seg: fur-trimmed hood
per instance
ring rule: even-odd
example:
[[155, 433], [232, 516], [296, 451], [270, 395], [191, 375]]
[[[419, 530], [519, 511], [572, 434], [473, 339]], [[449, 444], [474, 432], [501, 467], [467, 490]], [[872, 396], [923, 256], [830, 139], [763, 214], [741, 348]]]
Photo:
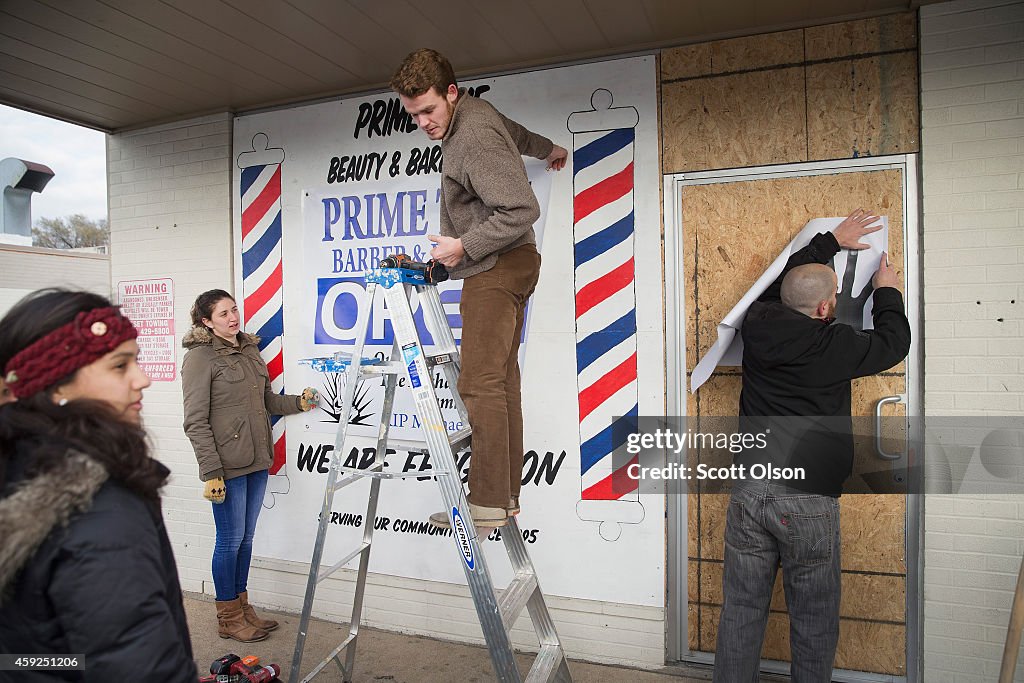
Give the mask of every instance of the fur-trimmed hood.
[[94, 497], [108, 477], [107, 469], [82, 453], [72, 451], [59, 467], [21, 483], [12, 494], [0, 500], [0, 604], [14, 579], [54, 529], [65, 526], [73, 516], [86, 510], [91, 506]]
[[[3, 652], [84, 652], [89, 668], [83, 679], [108, 682], [134, 680], [141, 667], [147, 680], [169, 683], [197, 683], [197, 674], [174, 556], [157, 503], [138, 495], [113, 479], [99, 461], [78, 451], [68, 451], [44, 473], [27, 478], [23, 467], [33, 455], [31, 442], [20, 441], [9, 463], [10, 484], [0, 501], [0, 641]], [[27, 674], [14, 677], [0, 674], [1, 680], [52, 681], [53, 676]]]
[[[212, 345], [214, 340], [214, 336], [212, 332], [204, 326], [192, 327], [184, 336], [182, 340], [182, 347], [188, 349], [206, 345]], [[260, 337], [243, 332], [239, 332], [240, 340], [241, 344], [250, 343], [259, 345]]]

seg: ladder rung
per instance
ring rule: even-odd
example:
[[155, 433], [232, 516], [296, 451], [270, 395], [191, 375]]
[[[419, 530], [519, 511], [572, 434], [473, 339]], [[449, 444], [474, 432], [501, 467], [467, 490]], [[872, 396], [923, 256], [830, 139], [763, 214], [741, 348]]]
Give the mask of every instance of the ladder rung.
[[[302, 683], [306, 683], [316, 677], [332, 660], [336, 660], [338, 656], [358, 635], [351, 632], [348, 637], [325, 659], [312, 669], [306, 677], [302, 679]], [[345, 671], [344, 667], [338, 659], [338, 664], [341, 668], [345, 675], [350, 672]]]
[[352, 468], [339, 468], [339, 471], [352, 476], [350, 480], [362, 477], [381, 479], [399, 479], [446, 476], [448, 472], [441, 470], [434, 470], [401, 472], [385, 471], [374, 468], [364, 470]]
[[449, 442], [455, 452], [469, 446], [468, 440], [470, 439], [472, 432], [472, 428], [468, 426], [449, 434]]
[[[429, 449], [425, 441], [417, 440], [388, 439], [387, 444], [387, 448], [393, 448], [397, 450], [405, 450], [411, 452], [427, 453]], [[464, 443], [471, 437], [472, 431], [471, 427], [468, 426], [448, 434], [448, 440], [455, 453], [465, 447], [468, 447], [468, 443]]]
[[564, 656], [560, 645], [546, 645], [542, 646], [526, 679], [526, 683], [548, 683], [553, 680], [563, 662]]
[[459, 360], [459, 356], [458, 352], [446, 352], [444, 353], [428, 356], [428, 363], [433, 367], [450, 363], [455, 362]]
[[[426, 453], [430, 451], [425, 441], [421, 440], [394, 439], [389, 438], [386, 443], [386, 448], [413, 453]], [[470, 445], [466, 441], [472, 436], [472, 428], [468, 426], [448, 434], [449, 442], [455, 453]], [[346, 468], [341, 471], [349, 471], [350, 469], [357, 472], [365, 470], [356, 470], [353, 468]]]
[[[401, 374], [405, 372], [407, 367], [405, 363], [394, 361], [382, 362], [374, 364], [363, 364], [360, 370], [361, 376], [378, 376], [390, 374]], [[459, 357], [457, 352], [452, 352], [435, 355], [428, 357], [428, 363], [431, 368], [458, 361]]]
[[340, 480], [335, 483], [334, 490], [335, 493], [357, 481], [359, 481], [361, 477], [370, 476], [375, 472], [383, 471], [383, 461], [369, 468], [363, 470], [352, 468], [338, 468], [342, 474], [348, 474], [349, 476], [343, 476]]
[[390, 449], [407, 451], [411, 453], [427, 453], [428, 449], [425, 441], [419, 440], [393, 439], [389, 438], [386, 443], [386, 448]]
[[392, 361], [380, 364], [362, 366], [359, 373], [363, 376], [378, 376], [390, 374], [400, 374], [405, 372], [406, 368], [405, 364], [399, 362]]
[[325, 570], [321, 570], [317, 576], [317, 583], [320, 583], [357, 556], [369, 549], [371, 545], [369, 542], [364, 542], [355, 550], [350, 553], [338, 562]]
[[502, 594], [498, 604], [501, 617], [506, 631], [510, 631], [530, 599], [538, 587], [536, 575], [523, 573], [516, 576]]

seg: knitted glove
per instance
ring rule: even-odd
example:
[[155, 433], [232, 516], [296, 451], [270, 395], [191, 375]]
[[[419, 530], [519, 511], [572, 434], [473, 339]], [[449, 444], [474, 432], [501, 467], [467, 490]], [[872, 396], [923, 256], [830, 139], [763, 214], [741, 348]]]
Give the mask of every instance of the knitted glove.
[[223, 478], [218, 477], [209, 480], [205, 482], [205, 486], [203, 494], [204, 498], [216, 504], [223, 504], [226, 494], [226, 485]]
[[307, 412], [318, 406], [320, 401], [320, 396], [317, 390], [311, 387], [307, 387], [303, 391], [300, 397], [300, 406], [303, 412]]

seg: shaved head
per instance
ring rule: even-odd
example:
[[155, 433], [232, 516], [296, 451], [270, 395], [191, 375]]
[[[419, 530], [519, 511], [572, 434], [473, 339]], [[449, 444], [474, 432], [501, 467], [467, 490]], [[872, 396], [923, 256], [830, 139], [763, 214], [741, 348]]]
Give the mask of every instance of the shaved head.
[[837, 280], [835, 272], [827, 266], [820, 264], [805, 264], [792, 269], [784, 278], [781, 289], [781, 299], [785, 305], [812, 317], [817, 317], [819, 304], [832, 301], [837, 293]]

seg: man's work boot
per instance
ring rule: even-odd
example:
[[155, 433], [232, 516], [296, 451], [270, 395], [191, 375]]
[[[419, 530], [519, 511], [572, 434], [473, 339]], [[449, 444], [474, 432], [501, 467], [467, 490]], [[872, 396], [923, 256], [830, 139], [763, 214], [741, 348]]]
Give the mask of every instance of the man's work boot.
[[[506, 526], [508, 514], [505, 508], [494, 508], [479, 506], [469, 503], [470, 513], [478, 530], [485, 529], [492, 529], [496, 527]], [[429, 518], [429, 523], [436, 527], [446, 529], [452, 527], [447, 511], [433, 513]]]

